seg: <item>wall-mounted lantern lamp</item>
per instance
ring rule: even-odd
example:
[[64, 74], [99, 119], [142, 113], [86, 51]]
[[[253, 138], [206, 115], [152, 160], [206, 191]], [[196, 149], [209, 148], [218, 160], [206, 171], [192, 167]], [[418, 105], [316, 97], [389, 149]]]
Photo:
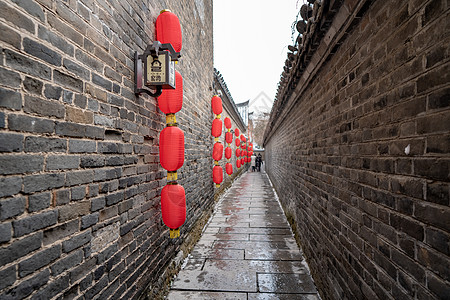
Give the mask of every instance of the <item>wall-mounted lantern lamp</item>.
[[[163, 89], [175, 89], [175, 69], [174, 62], [180, 58], [180, 52], [176, 52], [170, 43], [161, 44], [159, 41], [154, 41], [153, 44], [149, 44], [141, 56], [136, 51], [134, 57], [135, 80], [134, 89], [136, 94], [146, 93], [153, 97], [157, 97], [161, 95]], [[156, 93], [151, 91], [145, 87], [156, 89]]]

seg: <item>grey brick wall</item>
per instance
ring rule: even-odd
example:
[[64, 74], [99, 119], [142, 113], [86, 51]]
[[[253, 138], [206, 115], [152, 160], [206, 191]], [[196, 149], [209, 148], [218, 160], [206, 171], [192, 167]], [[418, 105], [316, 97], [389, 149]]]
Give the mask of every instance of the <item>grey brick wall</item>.
[[[210, 102], [213, 92], [212, 1], [127, 1], [79, 0], [57, 1], [44, 0], [14, 1], [0, 0], [0, 252], [0, 299], [34, 298], [121, 299], [126, 298], [137, 299], [148, 286], [160, 277], [197, 221], [214, 203], [214, 187], [211, 176], [212, 160], [212, 141], [210, 135], [210, 123], [213, 117]], [[167, 7], [179, 16], [183, 33], [182, 59], [176, 67], [184, 78], [184, 105], [177, 118], [186, 140], [186, 161], [179, 171], [180, 183], [186, 188], [187, 218], [179, 240], [169, 240], [169, 234], [161, 219], [159, 192], [166, 183], [166, 171], [159, 165], [158, 136], [165, 123], [165, 116], [158, 110], [156, 99], [146, 96], [135, 97], [133, 90], [133, 51], [141, 52], [154, 39], [154, 23], [160, 11]]]
[[[324, 1], [324, 11], [313, 34], [304, 36], [311, 39], [304, 50], [305, 55], [282, 83], [265, 138], [266, 170], [275, 186], [285, 211], [294, 223], [310, 267], [324, 299], [448, 299], [450, 292], [450, 261], [449, 257], [450, 225], [449, 191], [450, 149], [449, 17], [450, 9], [448, 1], [376, 1]], [[409, 144], [409, 155], [404, 151]]]

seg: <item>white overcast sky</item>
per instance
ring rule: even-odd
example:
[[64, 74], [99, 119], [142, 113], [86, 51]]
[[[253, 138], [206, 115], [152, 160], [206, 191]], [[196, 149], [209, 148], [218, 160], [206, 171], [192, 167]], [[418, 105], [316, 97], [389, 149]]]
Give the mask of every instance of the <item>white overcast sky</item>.
[[[307, 1], [301, 0], [213, 0], [214, 12], [214, 65], [222, 74], [235, 102], [240, 103], [248, 100], [260, 106], [264, 104], [259, 100], [255, 102], [251, 100], [260, 99], [259, 94], [263, 91], [270, 100], [270, 107], [274, 99], [277, 87], [287, 55], [287, 46], [292, 44], [291, 33], [291, 27], [302, 4]], [[250, 107], [250, 112], [255, 108]]]

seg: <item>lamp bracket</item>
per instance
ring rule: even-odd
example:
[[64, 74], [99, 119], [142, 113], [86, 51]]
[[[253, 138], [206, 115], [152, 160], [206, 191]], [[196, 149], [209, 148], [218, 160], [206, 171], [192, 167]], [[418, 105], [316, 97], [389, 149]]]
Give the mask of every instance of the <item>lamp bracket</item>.
[[146, 88], [144, 88], [142, 82], [143, 78], [142, 61], [141, 56], [139, 56], [137, 52], [135, 52], [134, 57], [134, 88], [134, 92], [136, 95], [140, 95], [141, 93], [145, 93], [153, 97], [157, 97], [161, 95], [162, 93], [162, 86], [157, 86], [156, 88], [156, 92], [152, 92], [152, 91]]
[[142, 65], [149, 55], [155, 58], [158, 58], [158, 55], [163, 51], [169, 51], [170, 60], [174, 61], [178, 61], [181, 56], [180, 52], [176, 52], [171, 44], [169, 43], [162, 44], [158, 41], [154, 41], [152, 44], [148, 44], [144, 51], [140, 56], [136, 51], [134, 57], [134, 75], [135, 80], [134, 89], [135, 94], [138, 95], [142, 93], [145, 93], [153, 97], [157, 97], [161, 95], [163, 87], [159, 85], [155, 85], [156, 91], [154, 92], [144, 87], [142, 82], [144, 74]]
[[144, 51], [142, 55], [140, 55], [141, 60], [149, 55], [153, 57], [158, 57], [159, 52], [163, 50], [165, 50], [169, 51], [171, 58], [172, 61], [178, 61], [181, 56], [180, 52], [176, 52], [173, 47], [170, 43], [161, 44], [161, 42], [157, 41], [155, 41], [151, 44], [147, 45], [147, 47]]

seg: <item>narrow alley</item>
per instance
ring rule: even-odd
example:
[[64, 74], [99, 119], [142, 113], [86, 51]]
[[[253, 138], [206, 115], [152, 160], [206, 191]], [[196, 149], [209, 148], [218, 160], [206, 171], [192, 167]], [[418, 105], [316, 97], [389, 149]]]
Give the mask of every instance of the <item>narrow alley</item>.
[[[281, 1], [233, 0], [0, 0], [0, 300], [70, 299], [79, 300], [245, 299], [358, 300], [450, 300], [450, 0], [285, 0]], [[261, 172], [250, 172], [264, 163]]]
[[317, 292], [300, 249], [297, 245], [292, 232], [271, 185], [268, 177], [265, 172], [245, 172], [226, 192], [217, 203], [214, 214], [208, 223], [200, 240], [186, 260], [180, 272], [174, 281], [168, 296], [169, 300], [189, 299], [319, 299]]

